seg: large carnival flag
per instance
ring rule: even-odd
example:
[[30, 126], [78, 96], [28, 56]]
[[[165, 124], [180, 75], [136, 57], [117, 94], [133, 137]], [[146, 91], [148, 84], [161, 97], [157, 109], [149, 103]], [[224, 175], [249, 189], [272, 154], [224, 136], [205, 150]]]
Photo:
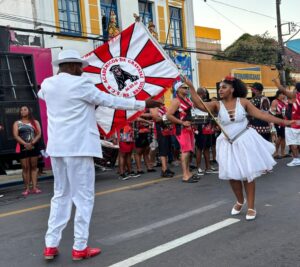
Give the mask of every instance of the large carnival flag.
[[[84, 58], [89, 62], [89, 66], [84, 69], [84, 75], [92, 79], [96, 86], [100, 90], [120, 97], [133, 98], [137, 100], [145, 100], [151, 97], [158, 99], [165, 92], [167, 88], [172, 86], [173, 81], [180, 75], [176, 66], [170, 59], [159, 44], [153, 37], [141, 22], [136, 22], [122, 32], [117, 36], [88, 54]], [[127, 121], [133, 120], [141, 114], [141, 112], [133, 111], [117, 110], [100, 106], [96, 110], [96, 116], [99, 127], [101, 131], [105, 136], [109, 136], [117, 130], [123, 127]]]

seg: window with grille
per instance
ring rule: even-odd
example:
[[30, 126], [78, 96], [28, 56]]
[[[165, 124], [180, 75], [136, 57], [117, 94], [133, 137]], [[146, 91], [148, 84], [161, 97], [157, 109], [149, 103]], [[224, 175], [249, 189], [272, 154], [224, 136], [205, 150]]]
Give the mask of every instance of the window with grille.
[[72, 35], [81, 35], [81, 24], [80, 15], [79, 0], [58, 0], [59, 21], [60, 27], [60, 32], [65, 33]]
[[152, 5], [153, 4], [148, 2], [150, 1], [143, 0], [139, 0], [139, 15], [141, 19], [142, 22], [147, 26], [148, 26], [150, 21], [154, 22], [153, 21]]
[[175, 46], [181, 47], [183, 46], [182, 35], [182, 18], [181, 9], [173, 7], [169, 7], [170, 15], [170, 30], [169, 34], [171, 39], [171, 44]]

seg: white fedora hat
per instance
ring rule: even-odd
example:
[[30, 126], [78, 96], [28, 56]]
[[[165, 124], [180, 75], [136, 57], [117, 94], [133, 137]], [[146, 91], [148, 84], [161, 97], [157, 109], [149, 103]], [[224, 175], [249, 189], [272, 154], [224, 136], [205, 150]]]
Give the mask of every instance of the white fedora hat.
[[83, 68], [89, 65], [89, 63], [85, 60], [81, 59], [79, 52], [75, 50], [64, 50], [60, 52], [58, 56], [58, 59], [53, 61], [52, 64], [53, 66], [57, 67], [60, 65], [58, 64], [67, 63], [73, 63], [71, 62], [77, 63], [81, 63]]

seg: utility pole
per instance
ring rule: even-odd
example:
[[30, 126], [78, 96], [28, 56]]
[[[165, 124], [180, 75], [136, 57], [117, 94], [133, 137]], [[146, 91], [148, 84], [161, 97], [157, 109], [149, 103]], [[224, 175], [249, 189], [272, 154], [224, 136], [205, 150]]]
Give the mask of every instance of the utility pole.
[[276, 0], [276, 10], [277, 24], [278, 42], [279, 47], [278, 52], [278, 61], [277, 68], [280, 74], [281, 85], [286, 86], [286, 80], [284, 66], [284, 52], [285, 54], [283, 41], [282, 34], [281, 21], [280, 8], [281, 0]]

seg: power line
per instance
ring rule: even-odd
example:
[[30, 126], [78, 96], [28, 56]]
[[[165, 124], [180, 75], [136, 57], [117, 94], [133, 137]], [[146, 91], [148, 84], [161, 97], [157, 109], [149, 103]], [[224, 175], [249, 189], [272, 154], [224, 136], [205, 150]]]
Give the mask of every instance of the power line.
[[[38, 20], [35, 21], [30, 19], [30, 18], [19, 16], [12, 15], [7, 13], [1, 13], [0, 11], [0, 18], [16, 22], [20, 22], [30, 24], [38, 23], [41, 26], [43, 26], [60, 30], [61, 31], [70, 31], [70, 29], [54, 25], [46, 23], [44, 23]], [[81, 31], [80, 34], [92, 35], [96, 36], [95, 34]], [[74, 33], [78, 33], [80, 32], [75, 32], [74, 30]], [[73, 36], [76, 37], [78, 36]]]
[[245, 61], [244, 58], [238, 57], [231, 57], [223, 55], [210, 53], [205, 52], [192, 48], [183, 48], [166, 46], [164, 49], [167, 50], [182, 52], [194, 53], [198, 54], [202, 54], [211, 56], [225, 60], [232, 61], [236, 61], [251, 64], [253, 64], [258, 65], [256, 64], [270, 66], [275, 64], [264, 63], [266, 64], [260, 63], [262, 62], [250, 61]]
[[[240, 60], [240, 62], [243, 62], [251, 64], [260, 64], [257, 62], [249, 62], [245, 61], [244, 62], [242, 58], [235, 57], [235, 58], [217, 54], [204, 52], [198, 50], [194, 48], [181, 48], [167, 46], [163, 48], [166, 50], [171, 50], [180, 52], [184, 52], [200, 54], [208, 55], [227, 60], [233, 60], [235, 61]], [[70, 35], [64, 34], [62, 33], [52, 32], [41, 30], [26, 29], [22, 28], [10, 27], [11, 30], [23, 32], [34, 33], [46, 35], [55, 36], [66, 36], [70, 37]], [[105, 39], [97, 37], [79, 36], [77, 38], [93, 40], [102, 41], [106, 41]], [[7, 27], [1, 26], [0, 27], [1, 28], [5, 28]]]
[[[7, 15], [7, 16], [16, 17], [22, 19], [28, 20], [29, 21], [34, 22], [34, 20], [30, 17], [23, 16], [19, 15], [17, 15], [9, 13], [4, 13], [0, 12], [0, 14]], [[38, 18], [40, 19], [36, 20], [35, 21], [40, 24], [42, 23], [46, 25], [48, 25], [44, 22], [55, 23], [55, 21], [53, 20], [49, 20]], [[56, 27], [52, 24], [48, 24], [49, 26], [53, 26]]]
[[[10, 30], [22, 32], [33, 33], [45, 35], [56, 36], [72, 37], [73, 38], [86, 39], [90, 40], [101, 41], [106, 42], [108, 40], [100, 37], [80, 36], [75, 36], [68, 34], [58, 32], [54, 32], [41, 30], [27, 29], [15, 27], [9, 27]], [[4, 26], [0, 26], [0, 28], [4, 28], [6, 29], [8, 28]]]
[[296, 33], [292, 35], [289, 39], [288, 39], [283, 43], [285, 44], [289, 41], [300, 32], [300, 29], [298, 29]]
[[225, 2], [221, 2], [216, 0], [209, 0], [211, 1], [225, 6], [237, 9], [242, 10], [246, 12], [251, 13], [265, 17], [276, 20], [276, 18], [265, 14], [254, 11], [249, 10], [244, 8], [239, 7], [224, 3]]
[[[6, 13], [1, 13], [0, 11], [0, 18], [3, 18], [11, 20], [16, 22], [20, 22], [33, 24], [34, 22], [34, 21], [29, 19], [29, 18], [21, 16], [11, 16], [10, 14]], [[55, 29], [64, 30], [69, 30], [67, 29], [62, 27], [58, 27], [54, 25], [43, 23], [42, 24], [39, 20], [35, 22], [38, 22], [41, 26], [45, 26], [50, 27]], [[83, 36], [79, 38], [85, 39], [89, 39], [96, 40], [108, 41], [106, 39], [102, 38], [102, 39], [97, 37], [96, 39], [92, 38], [86, 38]], [[41, 34], [42, 32], [39, 30], [35, 30], [37, 31], [26, 31], [28, 32]], [[70, 37], [70, 35], [68, 34], [64, 34], [60, 33], [59, 36], [66, 36]], [[212, 50], [207, 50], [201, 49], [201, 51], [210, 51]], [[80, 32], [84, 34], [88, 34], [90, 33]], [[52, 32], [51, 36], [52, 35], [57, 35]], [[44, 31], [44, 34], [46, 34], [46, 31]], [[10, 29], [13, 29], [11, 26]], [[21, 31], [25, 32], [24, 31], [24, 30]], [[77, 35], [76, 38], [78, 37]], [[14, 29], [16, 29], [15, 27]], [[20, 29], [22, 28], [18, 28]], [[221, 50], [220, 52], [222, 52]]]
[[214, 8], [207, 3], [206, 3], [208, 7], [209, 7], [225, 19], [238, 28], [245, 33], [246, 31], [243, 29], [238, 25], [225, 16]]

